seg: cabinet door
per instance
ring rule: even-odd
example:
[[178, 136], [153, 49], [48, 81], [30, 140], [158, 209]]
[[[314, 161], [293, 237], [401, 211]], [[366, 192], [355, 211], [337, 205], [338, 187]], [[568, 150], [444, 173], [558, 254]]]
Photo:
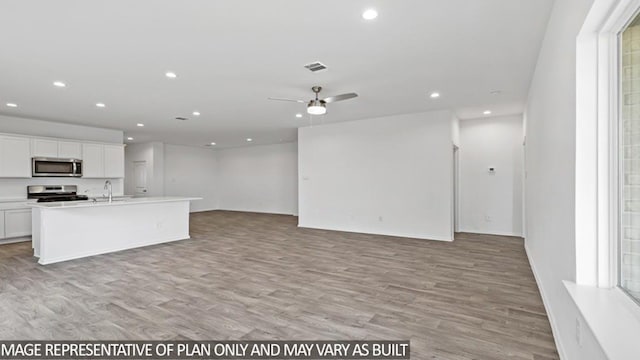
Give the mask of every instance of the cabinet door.
[[66, 142], [61, 141], [57, 142], [58, 148], [57, 153], [58, 151], [58, 157], [63, 158], [82, 159], [82, 144], [74, 142]]
[[83, 177], [88, 178], [104, 178], [104, 145], [98, 144], [82, 144], [83, 165]]
[[7, 210], [4, 212], [5, 236], [7, 238], [18, 237], [31, 235], [32, 231], [31, 214], [31, 209], [21, 209], [19, 210]]
[[23, 178], [31, 178], [31, 146], [29, 138], [15, 137], [0, 137], [0, 177]]
[[124, 150], [123, 146], [119, 145], [104, 145], [104, 172], [105, 178], [124, 178]]
[[33, 157], [49, 157], [54, 158], [58, 157], [58, 141], [53, 140], [39, 139], [33, 139]]

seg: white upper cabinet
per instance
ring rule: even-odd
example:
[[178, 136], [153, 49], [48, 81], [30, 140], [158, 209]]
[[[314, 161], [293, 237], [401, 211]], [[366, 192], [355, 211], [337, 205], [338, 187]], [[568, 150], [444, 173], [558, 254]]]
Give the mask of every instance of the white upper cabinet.
[[83, 164], [83, 178], [104, 178], [105, 173], [104, 164], [104, 145], [100, 144], [82, 144]]
[[83, 158], [83, 178], [124, 178], [124, 149], [123, 145], [83, 144], [82, 148]]
[[124, 169], [125, 165], [124, 160], [124, 147], [121, 145], [104, 145], [104, 178], [124, 178]]
[[82, 159], [82, 143], [72, 142], [57, 141], [57, 147], [58, 157], [61, 158]]
[[33, 157], [47, 157], [54, 158], [58, 157], [58, 141], [54, 140], [44, 139], [32, 139], [32, 153]]
[[82, 144], [78, 142], [62, 141], [47, 139], [36, 139], [32, 139], [32, 157], [66, 158], [82, 159]]
[[29, 138], [6, 136], [2, 136], [0, 139], [0, 177], [21, 178], [27, 178], [31, 177], [31, 143]]
[[32, 157], [39, 157], [73, 159], [83, 159], [83, 178], [124, 178], [124, 145], [118, 144], [83, 143], [78, 141], [50, 138], [43, 138], [6, 134], [0, 134], [0, 178], [31, 178]]

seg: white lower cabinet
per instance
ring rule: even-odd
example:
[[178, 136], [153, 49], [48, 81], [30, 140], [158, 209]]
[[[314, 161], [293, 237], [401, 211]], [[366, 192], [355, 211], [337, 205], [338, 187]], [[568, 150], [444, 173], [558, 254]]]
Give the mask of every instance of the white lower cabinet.
[[4, 223], [4, 229], [3, 233], [5, 238], [9, 238], [26, 236], [30, 236], [32, 233], [32, 214], [31, 209], [20, 209], [18, 210], [6, 210], [3, 217]]

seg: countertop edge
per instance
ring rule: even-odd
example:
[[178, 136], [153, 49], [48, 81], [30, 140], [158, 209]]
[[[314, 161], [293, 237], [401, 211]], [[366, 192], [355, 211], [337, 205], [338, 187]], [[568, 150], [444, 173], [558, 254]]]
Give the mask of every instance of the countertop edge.
[[99, 202], [95, 203], [91, 201], [83, 201], [82, 203], [72, 202], [48, 203], [49, 204], [38, 203], [26, 204], [28, 207], [33, 208], [48, 210], [70, 209], [81, 208], [92, 208], [108, 206], [117, 206], [136, 205], [160, 203], [190, 201], [202, 200], [204, 198], [194, 197], [165, 197], [161, 198], [140, 198], [140, 200], [115, 201], [110, 203], [108, 202]]

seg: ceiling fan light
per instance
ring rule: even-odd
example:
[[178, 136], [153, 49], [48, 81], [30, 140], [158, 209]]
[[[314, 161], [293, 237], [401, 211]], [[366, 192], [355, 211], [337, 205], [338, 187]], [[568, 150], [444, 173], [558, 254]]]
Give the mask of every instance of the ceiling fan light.
[[315, 115], [324, 115], [326, 112], [326, 105], [319, 101], [311, 101], [308, 105], [307, 110], [308, 114]]

